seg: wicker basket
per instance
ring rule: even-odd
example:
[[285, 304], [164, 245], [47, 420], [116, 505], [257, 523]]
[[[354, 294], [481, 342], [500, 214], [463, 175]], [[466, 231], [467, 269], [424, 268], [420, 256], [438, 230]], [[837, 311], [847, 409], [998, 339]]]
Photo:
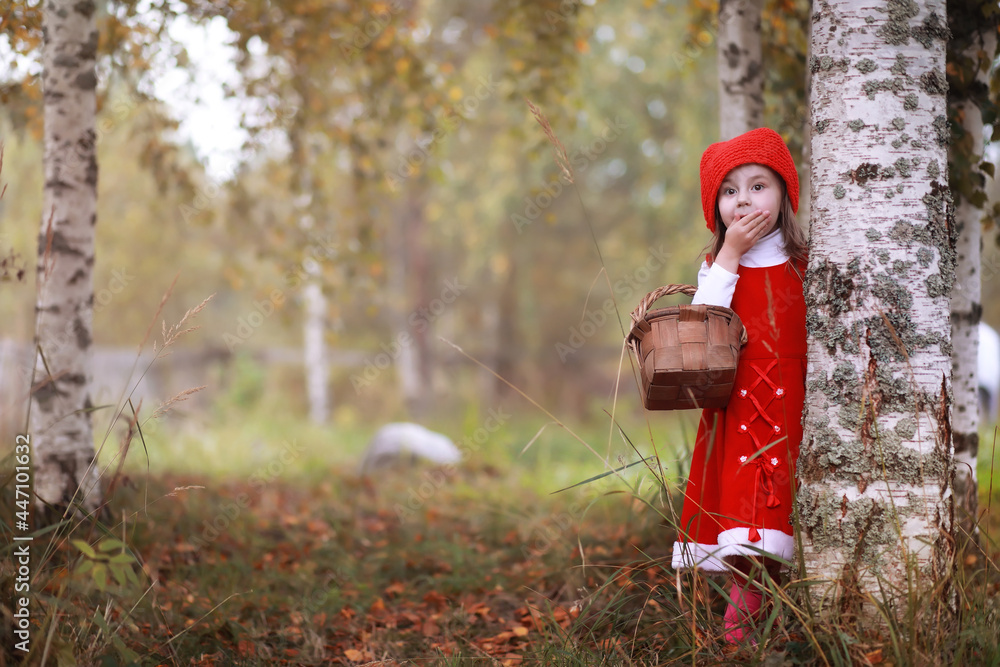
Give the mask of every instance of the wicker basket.
[[670, 410], [725, 407], [731, 392], [741, 347], [747, 342], [747, 333], [738, 315], [729, 308], [706, 305], [681, 305], [649, 311], [650, 306], [661, 297], [681, 293], [693, 295], [697, 289], [690, 285], [667, 285], [650, 292], [631, 314], [633, 324], [626, 341], [637, 358], [641, 371], [643, 404], [647, 410]]

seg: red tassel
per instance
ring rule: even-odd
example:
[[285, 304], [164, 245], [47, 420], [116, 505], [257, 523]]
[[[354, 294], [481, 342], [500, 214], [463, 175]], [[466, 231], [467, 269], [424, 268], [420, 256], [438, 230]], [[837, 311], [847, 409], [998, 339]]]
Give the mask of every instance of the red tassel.
[[773, 494], [769, 494], [766, 501], [766, 507], [772, 509], [776, 508], [780, 506], [780, 502], [778, 498]]
[[750, 542], [757, 542], [761, 540], [761, 537], [756, 527], [751, 527], [749, 531], [748, 537]]

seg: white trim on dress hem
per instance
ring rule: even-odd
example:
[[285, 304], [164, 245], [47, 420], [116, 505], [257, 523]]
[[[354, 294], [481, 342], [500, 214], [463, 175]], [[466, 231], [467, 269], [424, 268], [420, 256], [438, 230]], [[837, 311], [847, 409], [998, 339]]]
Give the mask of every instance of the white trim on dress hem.
[[718, 544], [706, 544], [676, 541], [673, 546], [672, 565], [675, 569], [688, 568], [697, 568], [714, 572], [724, 572], [730, 569], [721, 559], [730, 556], [760, 556], [762, 552], [786, 560], [791, 560], [794, 554], [794, 537], [777, 529], [758, 529], [762, 539], [757, 542], [749, 542], [749, 528], [741, 527], [727, 530], [719, 534]]

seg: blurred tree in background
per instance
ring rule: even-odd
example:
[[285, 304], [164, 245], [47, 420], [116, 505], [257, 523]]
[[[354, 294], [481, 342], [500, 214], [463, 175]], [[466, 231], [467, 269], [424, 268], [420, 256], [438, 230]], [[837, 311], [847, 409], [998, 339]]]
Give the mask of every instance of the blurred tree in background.
[[[489, 403], [506, 387], [474, 368], [437, 339], [444, 335], [527, 391], [583, 415], [606, 399], [618, 369], [621, 329], [603, 305], [610, 295], [584, 215], [590, 218], [623, 317], [645, 292], [666, 281], [692, 280], [701, 245], [697, 209], [697, 162], [703, 145], [714, 139], [711, 58], [684, 48], [685, 3], [346, 3], [287, 2], [155, 4], [140, 15], [134, 3], [112, 2], [99, 15], [101, 218], [111, 221], [99, 231], [95, 286], [127, 281], [95, 315], [98, 344], [125, 345], [139, 340], [160, 297], [176, 273], [181, 274], [167, 318], [217, 291], [199, 343], [239, 353], [265, 346], [300, 346], [302, 287], [314, 270], [328, 301], [326, 341], [331, 348], [334, 409], [363, 410], [375, 399], [404, 413], [460, 404], [471, 388]], [[250, 135], [242, 163], [223, 181], [216, 181], [199, 165], [196, 146], [179, 144], [170, 108], [149, 95], [154, 67], [197, 67], [165, 29], [179, 9], [196, 21], [226, 21], [239, 57], [240, 84], [229, 93], [247, 101], [243, 124]], [[4, 85], [9, 191], [3, 203], [3, 235], [23, 254], [31, 246], [18, 221], [38, 220], [37, 78], [28, 73], [36, 48], [35, 12], [29, 8], [5, 21], [4, 36], [25, 58]], [[546, 140], [526, 110], [525, 97], [539, 104], [575, 161], [579, 196], [557, 177]], [[0, 310], [16, 337], [30, 336], [29, 290], [12, 289], [0, 296]], [[274, 315], [242, 338], [237, 330], [278, 291]]]
[[[527, 392], [565, 412], [601, 416], [623, 362], [623, 390], [631, 395], [629, 360], [621, 357], [622, 328], [617, 323], [647, 291], [667, 282], [692, 282], [705, 242], [698, 205], [698, 160], [704, 147], [719, 137], [715, 69], [718, 3], [701, 0], [675, 1], [314, 2], [296, 1], [191, 2], [111, 2], [99, 8], [99, 150], [103, 173], [98, 216], [111, 221], [98, 232], [97, 290], [124, 275], [129, 281], [95, 315], [97, 344], [126, 345], [141, 339], [151, 313], [176, 273], [180, 279], [164, 317], [175, 317], [213, 291], [217, 294], [196, 343], [239, 355], [302, 346], [306, 284], [321, 288], [333, 417], [439, 414], [474, 399], [487, 405], [503, 399], [507, 385], [479, 369], [439, 339], [445, 337]], [[222, 177], [204, 171], [197, 146], [180, 141], [169, 100], [153, 100], [151, 80], [162, 69], [211, 67], [192, 60], [167, 28], [179, 18], [227, 26], [239, 79], [226, 93], [240, 101], [248, 139], [237, 167]], [[1, 236], [25, 257], [33, 244], [23, 226], [39, 218], [37, 8], [19, 2], [1, 25], [8, 50], [24, 54], [0, 84], [7, 149]], [[761, 9], [765, 123], [779, 130], [800, 156], [804, 132], [808, 3], [803, 0], [768, 0]], [[0, 312], [14, 338], [30, 338], [30, 289], [15, 287], [0, 292]], [[575, 187], [561, 180], [547, 140], [527, 111], [525, 97], [540, 106], [574, 162]], [[274, 376], [277, 390], [306, 415], [305, 379]]]

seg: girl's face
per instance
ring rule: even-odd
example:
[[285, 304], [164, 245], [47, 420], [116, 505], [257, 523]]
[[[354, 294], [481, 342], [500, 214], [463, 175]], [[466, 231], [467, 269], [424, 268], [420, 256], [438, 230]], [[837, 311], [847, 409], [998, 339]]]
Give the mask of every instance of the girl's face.
[[770, 212], [766, 228], [760, 236], [765, 236], [774, 229], [784, 194], [784, 185], [782, 180], [771, 168], [757, 164], [746, 164], [735, 168], [728, 173], [720, 186], [717, 200], [717, 204], [723, 224], [728, 227], [741, 218], [758, 210]]

